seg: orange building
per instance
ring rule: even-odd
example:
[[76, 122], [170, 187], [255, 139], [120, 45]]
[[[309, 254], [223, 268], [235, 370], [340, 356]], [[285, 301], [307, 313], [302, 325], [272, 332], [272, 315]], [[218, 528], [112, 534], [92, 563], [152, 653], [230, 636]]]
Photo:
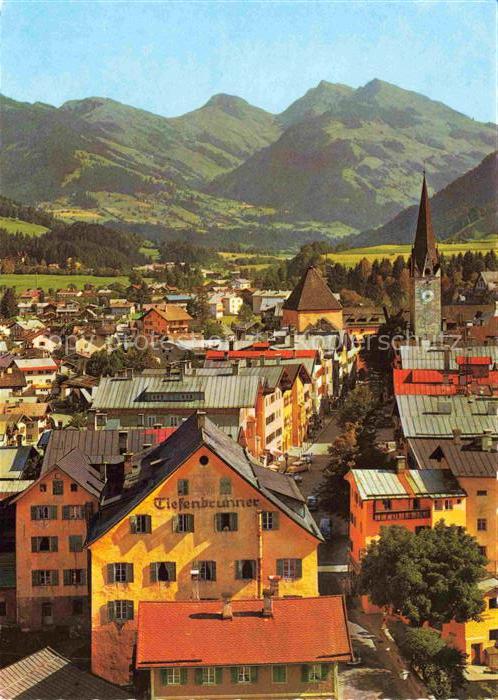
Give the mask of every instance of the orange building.
[[300, 333], [310, 327], [325, 321], [336, 330], [341, 330], [344, 326], [342, 305], [334, 295], [318, 269], [311, 265], [304, 273], [301, 279], [290, 295], [285, 301], [282, 308], [282, 326], [292, 326]]
[[87, 457], [79, 449], [74, 449], [47, 470], [27, 489], [14, 499], [16, 507], [16, 563], [17, 623], [23, 629], [38, 629], [49, 625], [83, 626], [88, 625], [88, 554], [83, 548], [87, 533], [87, 522], [96, 508], [103, 485], [97, 474], [93, 474]]
[[130, 680], [136, 635], [139, 601], [158, 601], [220, 598], [222, 594], [235, 598], [259, 598], [269, 581], [278, 582], [278, 595], [317, 596], [317, 546], [322, 537], [294, 481], [287, 476], [270, 471], [252, 462], [245, 450], [203, 415], [197, 414], [185, 421], [166, 442], [141, 453], [137, 461], [127, 464], [124, 485], [117, 490], [109, 483], [103, 495], [103, 506], [89, 533], [88, 546], [91, 556], [92, 671], [118, 684], [127, 684]]
[[[264, 601], [252, 600], [225, 601], [141, 602], [139, 608], [137, 655], [137, 668], [150, 673], [150, 695], [151, 699], [188, 698], [194, 700], [200, 698], [250, 698], [254, 700], [293, 698], [339, 698], [338, 662], [346, 662], [352, 659], [352, 648], [348, 632], [345, 602], [342, 596], [325, 596], [314, 598], [275, 599], [265, 590]], [[180, 630], [180, 634], [171, 634], [171, 630]]]
[[190, 332], [190, 325], [193, 319], [186, 310], [179, 306], [174, 304], [162, 304], [149, 309], [145, 313], [140, 320], [139, 326], [143, 331], [144, 335], [149, 336], [155, 335], [158, 336], [186, 334]]

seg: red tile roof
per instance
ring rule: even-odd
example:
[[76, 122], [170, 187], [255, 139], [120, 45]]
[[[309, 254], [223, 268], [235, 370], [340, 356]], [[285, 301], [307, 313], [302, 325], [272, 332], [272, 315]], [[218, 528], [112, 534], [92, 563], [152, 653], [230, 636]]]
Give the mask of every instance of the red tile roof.
[[492, 394], [498, 387], [498, 371], [489, 371], [486, 376], [481, 377], [467, 376], [463, 377], [465, 381], [463, 386], [460, 382], [462, 377], [458, 372], [454, 371], [447, 374], [447, 382], [444, 384], [444, 372], [436, 370], [415, 370], [394, 368], [393, 373], [394, 391], [395, 395], [456, 395], [461, 387], [462, 391], [468, 388], [473, 392], [473, 386], [477, 392], [477, 387], [488, 387]]
[[488, 366], [492, 364], [492, 358], [489, 356], [471, 356], [473, 357], [460, 355], [456, 357], [456, 363], [459, 365], [488, 365]]
[[281, 664], [344, 661], [351, 659], [351, 644], [347, 627], [345, 602], [343, 596], [323, 596], [314, 598], [273, 598], [273, 617], [262, 616], [263, 600], [240, 600], [232, 602], [233, 618], [225, 621], [221, 618], [222, 601], [154, 602], [140, 602], [138, 617], [137, 669], [172, 666], [212, 666]]
[[253, 350], [234, 350], [230, 351], [208, 350], [206, 356], [206, 360], [227, 359], [255, 359], [259, 358], [274, 359], [279, 357], [283, 359], [306, 358], [314, 358], [317, 354], [317, 350], [291, 349], [287, 350], [281, 349], [275, 350], [271, 349], [261, 350]]

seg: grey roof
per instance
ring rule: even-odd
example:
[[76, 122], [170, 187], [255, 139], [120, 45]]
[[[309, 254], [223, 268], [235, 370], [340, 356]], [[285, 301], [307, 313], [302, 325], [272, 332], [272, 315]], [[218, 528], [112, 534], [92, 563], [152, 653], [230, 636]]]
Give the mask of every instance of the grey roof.
[[0, 494], [14, 494], [22, 492], [34, 483], [34, 480], [16, 479], [0, 479]]
[[15, 663], [0, 670], [0, 697], [13, 700], [125, 700], [134, 696], [127, 692], [90, 673], [81, 670], [67, 659], [48, 646]]
[[481, 437], [471, 440], [455, 442], [455, 440], [430, 438], [411, 438], [408, 442], [410, 449], [416, 460], [419, 469], [450, 469], [453, 475], [457, 477], [485, 477], [496, 478], [498, 471], [498, 451], [486, 451], [482, 449]]
[[20, 447], [4, 447], [0, 448], [0, 478], [4, 479], [5, 478], [11, 479], [20, 478], [24, 470], [33, 451], [32, 446], [22, 446]]
[[352, 469], [351, 473], [357, 486], [360, 496], [364, 500], [387, 498], [394, 499], [414, 497], [427, 497], [462, 496], [466, 495], [450, 471], [437, 469], [431, 470], [406, 470], [402, 473], [406, 478], [409, 488], [406, 488], [400, 474], [393, 470], [379, 469]]
[[[249, 455], [243, 447], [229, 437], [210, 420], [206, 417], [193, 414], [165, 441], [135, 457], [134, 464], [138, 467], [139, 475], [133, 484], [133, 477], [119, 499], [101, 510], [92, 521], [87, 543], [93, 542], [121, 520], [150, 493], [184, 463], [187, 458], [203, 445], [210, 449], [231, 468], [284, 512], [299, 525], [319, 539], [323, 539], [318, 527], [305, 505], [297, 497], [293, 486], [289, 486], [289, 492], [294, 494], [289, 501], [281, 480], [278, 491], [272, 490], [270, 481], [263, 478]], [[282, 475], [284, 479], [292, 480], [288, 476]]]
[[453, 475], [450, 470], [434, 469], [428, 469], [424, 470], [408, 470], [407, 474], [407, 478], [412, 489], [416, 496], [444, 497], [455, 496], [465, 496], [466, 492], [462, 489]]
[[366, 500], [378, 497], [393, 498], [405, 498], [409, 497], [409, 493], [400, 481], [399, 476], [395, 471], [383, 469], [352, 469], [351, 472], [357, 486], [361, 499]]
[[[399, 348], [402, 369], [444, 369], [444, 355], [443, 348], [427, 348], [420, 346], [414, 346], [404, 345]], [[486, 356], [491, 358], [493, 363], [498, 363], [498, 346], [488, 345], [465, 347], [454, 347], [450, 349], [450, 369], [459, 369], [456, 360], [456, 356], [479, 357]]]
[[496, 403], [497, 399], [482, 399], [457, 395], [441, 397], [435, 396], [407, 395], [396, 396], [397, 406], [405, 438], [420, 437], [452, 437], [454, 429], [459, 429], [463, 437], [480, 435], [485, 430], [489, 430], [493, 433], [498, 433], [498, 417], [489, 412], [490, 404]]
[[[258, 376], [193, 376], [173, 377], [142, 376], [128, 379], [116, 378], [103, 378], [95, 391], [92, 407], [98, 410], [160, 408], [187, 408], [203, 410], [210, 408], [229, 409], [255, 406], [260, 380]], [[144, 398], [144, 392], [161, 394], [177, 392], [179, 394], [201, 394], [192, 400], [168, 399], [151, 401]]]

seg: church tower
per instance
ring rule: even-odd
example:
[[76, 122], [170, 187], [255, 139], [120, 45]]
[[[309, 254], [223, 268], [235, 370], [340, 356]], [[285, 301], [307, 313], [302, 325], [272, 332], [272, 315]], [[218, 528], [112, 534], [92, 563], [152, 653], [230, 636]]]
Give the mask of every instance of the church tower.
[[419, 338], [433, 338], [438, 337], [441, 331], [441, 272], [436, 240], [432, 224], [430, 206], [425, 175], [424, 171], [422, 190], [415, 239], [411, 254], [410, 281], [410, 320], [412, 333]]

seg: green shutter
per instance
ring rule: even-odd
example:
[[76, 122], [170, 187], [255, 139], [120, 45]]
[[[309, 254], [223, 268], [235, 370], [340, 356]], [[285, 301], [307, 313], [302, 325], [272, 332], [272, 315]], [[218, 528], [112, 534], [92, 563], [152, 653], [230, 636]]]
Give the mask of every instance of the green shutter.
[[135, 516], [130, 516], [130, 530], [131, 534], [136, 534], [137, 530], [137, 517]]
[[113, 621], [115, 618], [115, 608], [114, 601], [108, 601], [107, 606], [108, 617], [109, 621]]
[[69, 570], [64, 570], [63, 573], [63, 581], [64, 585], [70, 585], [71, 583], [71, 571]]
[[58, 550], [58, 537], [56, 536], [52, 537], [50, 537], [50, 551], [53, 552], [57, 552]]
[[157, 571], [159, 563], [154, 562], [150, 564], [150, 582], [153, 583], [157, 582], [158, 578], [157, 575]]
[[178, 530], [179, 520], [178, 515], [174, 515], [171, 520], [172, 524], [172, 531], [174, 532], [178, 532]]
[[168, 573], [168, 577], [169, 581], [176, 581], [176, 563], [174, 562], [166, 562], [166, 565]]
[[235, 684], [238, 682], [238, 668], [236, 667], [231, 667], [230, 672], [231, 670], [231, 682]]
[[301, 681], [304, 682], [308, 682], [309, 678], [309, 669], [308, 665], [304, 664], [301, 667]]
[[323, 663], [322, 665], [321, 663], [321, 679], [323, 680], [327, 680], [330, 674], [330, 665], [328, 664]]
[[187, 531], [190, 532], [194, 532], [194, 515], [192, 514], [188, 514], [187, 517], [187, 526], [188, 524]]
[[37, 506], [31, 506], [31, 520], [38, 520], [38, 510]]
[[62, 510], [62, 518], [66, 520], [69, 519], [69, 506], [65, 505], [63, 505]]
[[50, 576], [51, 585], [56, 586], [60, 585], [59, 584], [59, 574], [58, 570], [52, 570]]
[[107, 583], [115, 583], [115, 571], [114, 564], [108, 564], [107, 567]]
[[151, 517], [150, 515], [146, 515], [145, 518], [145, 533], [149, 534], [152, 532], [151, 521]]
[[272, 514], [272, 529], [275, 530], [279, 529], [279, 512], [275, 511]]
[[238, 579], [242, 579], [242, 561], [238, 559], [235, 563], [235, 578]]
[[34, 552], [38, 552], [39, 540], [37, 537], [32, 537], [31, 540], [31, 551]]
[[202, 668], [196, 668], [195, 671], [195, 682], [198, 686], [203, 684], [203, 672]]
[[215, 513], [214, 517], [215, 521], [214, 527], [215, 525], [215, 531], [221, 531], [221, 513]]
[[277, 575], [283, 578], [284, 568], [284, 560], [282, 559], [277, 559]]
[[216, 684], [222, 684], [223, 680], [223, 669], [220, 667], [216, 667], [215, 672], [215, 680]]
[[82, 569], [81, 572], [81, 585], [86, 585], [87, 581], [87, 573], [85, 569]]
[[214, 581], [216, 581], [216, 562], [214, 561], [213, 561], [209, 563], [211, 563], [212, 576], [211, 580]]
[[301, 559], [297, 559], [295, 560], [296, 564], [295, 566], [296, 574], [296, 578], [302, 578], [302, 561]]
[[252, 666], [251, 665], [250, 670], [251, 683], [257, 683], [258, 677], [258, 667], [256, 666]]
[[168, 676], [167, 669], [161, 669], [160, 673], [160, 677], [161, 685], [165, 686], [168, 685]]
[[38, 586], [39, 584], [39, 571], [35, 570], [33, 571], [32, 572], [32, 586]]
[[126, 582], [132, 582], [134, 581], [134, 577], [133, 564], [131, 563], [127, 563], [126, 566]]
[[134, 618], [134, 605], [133, 601], [126, 601], [126, 619], [129, 620], [133, 620]]
[[237, 513], [230, 513], [230, 530], [234, 531], [238, 530], [238, 517]]
[[187, 668], [183, 668], [183, 666], [180, 670], [180, 681], [181, 685], [183, 685], [187, 684], [188, 680], [188, 672]]
[[52, 519], [57, 519], [57, 506], [53, 505], [51, 506], [49, 506], [49, 518]]

